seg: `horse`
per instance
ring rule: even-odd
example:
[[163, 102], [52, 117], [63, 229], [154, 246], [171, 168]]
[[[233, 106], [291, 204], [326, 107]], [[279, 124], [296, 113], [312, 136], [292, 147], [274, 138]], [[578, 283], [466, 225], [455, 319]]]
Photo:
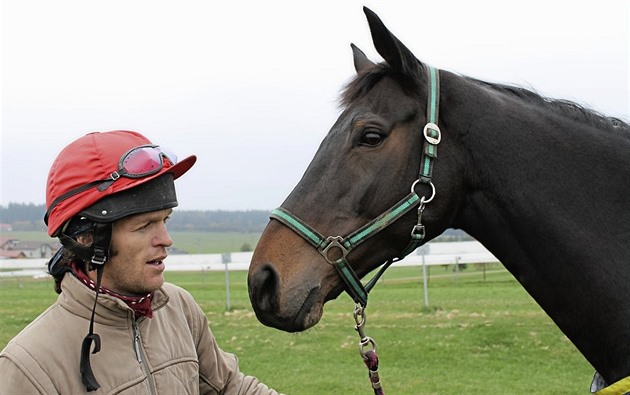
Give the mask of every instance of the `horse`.
[[525, 88], [487, 82], [435, 68], [417, 59], [371, 10], [364, 7], [374, 46], [385, 62], [374, 63], [358, 48], [351, 44], [356, 75], [345, 87], [340, 98], [342, 113], [327, 134], [298, 184], [271, 217], [254, 251], [248, 274], [248, 290], [254, 311], [260, 323], [289, 332], [303, 331], [315, 325], [321, 318], [324, 304], [347, 290], [356, 302], [364, 305], [373, 282], [364, 287], [360, 279], [383, 264], [388, 265], [449, 228], [463, 229], [493, 253], [596, 370], [592, 391], [614, 383], [627, 384], [623, 393], [630, 390], [630, 126], [620, 119], [608, 117], [572, 102], [547, 98]]

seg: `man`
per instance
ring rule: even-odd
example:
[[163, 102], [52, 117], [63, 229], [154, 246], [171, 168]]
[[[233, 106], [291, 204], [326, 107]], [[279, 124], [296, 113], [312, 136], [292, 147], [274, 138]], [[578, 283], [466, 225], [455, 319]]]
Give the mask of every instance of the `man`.
[[48, 177], [46, 221], [50, 237], [59, 237], [63, 247], [49, 263], [49, 271], [55, 280], [55, 288], [59, 295], [58, 300], [13, 339], [0, 354], [0, 393], [33, 394], [121, 393], [128, 394], [277, 394], [255, 378], [241, 373], [235, 356], [221, 350], [210, 330], [205, 315], [189, 293], [163, 280], [167, 248], [173, 244], [165, 225], [177, 201], [173, 181], [190, 169], [197, 159], [193, 155], [179, 162], [165, 149], [152, 143], [139, 133], [127, 131], [88, 134], [67, 146], [53, 163]]

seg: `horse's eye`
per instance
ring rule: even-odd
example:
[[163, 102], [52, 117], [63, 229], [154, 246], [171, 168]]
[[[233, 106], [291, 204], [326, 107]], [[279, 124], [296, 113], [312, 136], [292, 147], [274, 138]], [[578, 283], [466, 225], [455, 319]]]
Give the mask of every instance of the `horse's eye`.
[[359, 140], [360, 145], [374, 147], [380, 145], [383, 140], [383, 136], [380, 134], [376, 132], [366, 132], [362, 137], [360, 141]]

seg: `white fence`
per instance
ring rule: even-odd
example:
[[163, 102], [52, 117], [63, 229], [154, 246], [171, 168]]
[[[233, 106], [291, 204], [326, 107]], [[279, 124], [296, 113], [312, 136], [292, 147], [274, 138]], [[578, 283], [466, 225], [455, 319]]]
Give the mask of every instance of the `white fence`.
[[[466, 241], [464, 242], [429, 242], [399, 262], [395, 263], [395, 266], [413, 266], [432, 265], [438, 265], [484, 263], [494, 263], [500, 261], [477, 241]], [[170, 255], [166, 260], [166, 270], [173, 271], [217, 271], [232, 270], [248, 270], [253, 252], [234, 252], [229, 254], [186, 254]], [[48, 259], [6, 259], [0, 261], [0, 277], [33, 276], [33, 277], [46, 276]]]

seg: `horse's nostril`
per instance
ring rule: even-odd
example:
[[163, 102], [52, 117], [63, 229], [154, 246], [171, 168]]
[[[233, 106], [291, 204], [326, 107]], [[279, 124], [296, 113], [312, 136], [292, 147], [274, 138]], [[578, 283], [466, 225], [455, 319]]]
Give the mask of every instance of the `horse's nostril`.
[[277, 310], [277, 292], [279, 281], [276, 270], [272, 266], [265, 264], [253, 274], [250, 280], [250, 297], [252, 304], [257, 310], [270, 312]]

